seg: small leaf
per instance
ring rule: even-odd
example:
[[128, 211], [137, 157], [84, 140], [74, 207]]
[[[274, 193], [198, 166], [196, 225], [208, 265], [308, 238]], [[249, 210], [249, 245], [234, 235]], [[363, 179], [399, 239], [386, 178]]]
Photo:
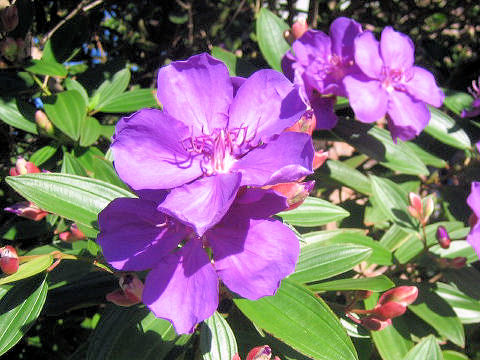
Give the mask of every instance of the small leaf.
[[444, 160], [430, 153], [422, 148], [416, 144], [411, 142], [405, 142], [404, 144], [417, 155], [420, 160], [426, 165], [428, 166], [432, 166], [438, 168], [444, 168], [447, 166], [447, 162]]
[[96, 107], [100, 111], [110, 113], [120, 113], [131, 112], [136, 111], [143, 108], [158, 108], [159, 105], [156, 99], [155, 89], [135, 89], [112, 97], [106, 102], [102, 105]]
[[321, 243], [313, 243], [302, 247], [298, 262], [295, 271], [289, 278], [295, 281], [304, 283], [322, 280], [348, 271], [361, 262], [369, 258], [372, 252], [370, 248], [364, 246], [353, 244], [341, 244], [325, 245]]
[[351, 167], [340, 161], [332, 160], [328, 160], [325, 165], [321, 167], [316, 171], [315, 175], [321, 178], [317, 180], [322, 182], [322, 177], [327, 177], [333, 180], [338, 183], [346, 186], [361, 193], [368, 195], [371, 194], [371, 185], [368, 177], [363, 174], [359, 171]]
[[83, 86], [81, 83], [76, 80], [71, 78], [67, 78], [64, 83], [67, 90], [75, 90], [79, 92], [84, 100], [86, 106], [88, 105], [89, 97], [87, 91]]
[[446, 360], [469, 360], [469, 357], [464, 354], [451, 350], [445, 350], [441, 353], [443, 354], [443, 359]]
[[458, 115], [461, 115], [462, 110], [469, 108], [473, 102], [473, 98], [470, 94], [449, 89], [445, 89], [445, 95], [444, 104], [448, 109], [452, 111]]
[[52, 61], [48, 61], [41, 59], [43, 60], [32, 60], [32, 64], [24, 69], [35, 74], [53, 76], [65, 77], [67, 74], [67, 69], [62, 64]]
[[431, 117], [428, 126], [423, 130], [428, 134], [443, 143], [462, 150], [470, 149], [472, 146], [470, 139], [466, 133], [459, 125], [456, 121], [446, 114], [439, 110], [429, 106]]
[[16, 273], [2, 278], [0, 278], [0, 285], [7, 284], [16, 281], [31, 277], [47, 269], [52, 263], [53, 259], [52, 255], [47, 254], [38, 257], [34, 259], [20, 265]]
[[66, 152], [65, 151], [63, 158], [61, 172], [65, 174], [78, 175], [78, 176], [87, 177], [87, 173], [86, 171], [78, 160], [72, 155]]
[[2, 355], [16, 344], [24, 335], [33, 324], [38, 317], [45, 303], [48, 287], [44, 276], [17, 282], [15, 285], [7, 287], [1, 286], [0, 291], [0, 355]]
[[212, 56], [224, 62], [229, 70], [230, 76], [235, 76], [248, 77], [254, 72], [258, 70], [255, 66], [239, 58], [234, 54], [220, 47], [214, 46], [211, 52]]
[[103, 82], [93, 95], [90, 101], [89, 108], [100, 109], [115, 98], [124, 92], [127, 87], [130, 80], [130, 72], [128, 68], [119, 71], [113, 76], [112, 80], [107, 80]]
[[1, 99], [0, 100], [0, 120], [12, 126], [21, 130], [35, 134], [37, 134], [37, 127], [34, 121], [34, 108], [28, 109], [31, 116], [28, 118], [25, 117], [20, 110], [19, 104], [21, 105], [18, 100], [11, 100], [7, 102]]
[[96, 228], [98, 213], [115, 198], [120, 197], [135, 197], [132, 193], [120, 188], [102, 181], [73, 175], [50, 173], [41, 173], [39, 174], [29, 174], [6, 178], [7, 183], [28, 200], [33, 202], [41, 208], [64, 217], [73, 221], [78, 222], [90, 227]]
[[35, 151], [32, 155], [29, 160], [35, 164], [36, 166], [40, 166], [51, 158], [57, 152], [58, 148], [54, 146], [50, 145], [47, 145]]
[[234, 334], [232, 330], [224, 318], [216, 311], [212, 316], [203, 322], [200, 329], [200, 350], [204, 360], [213, 360], [232, 359], [234, 355], [238, 352], [237, 345]]
[[259, 13], [256, 23], [256, 34], [260, 50], [268, 63], [274, 70], [281, 71], [281, 60], [284, 55], [289, 49], [290, 47], [284, 38], [283, 34], [285, 30], [289, 29], [289, 26], [280, 18], [270, 11], [265, 8], [262, 8]]
[[311, 197], [307, 197], [301, 206], [295, 209], [276, 214], [279, 216], [285, 221], [293, 225], [308, 227], [318, 226], [326, 224], [330, 222], [337, 221], [349, 216], [349, 212], [340, 207], [334, 205], [327, 201], [317, 198]]
[[403, 359], [404, 360], [443, 360], [442, 352], [438, 344], [436, 339], [433, 335], [429, 335], [429, 336], [422, 339], [416, 346], [411, 349]]
[[307, 287], [312, 291], [316, 292], [323, 291], [334, 291], [357, 290], [367, 290], [379, 292], [385, 291], [395, 286], [395, 285], [389, 278], [384, 275], [380, 275], [376, 277], [366, 278], [362, 278], [342, 279], [323, 282], [310, 285]]
[[102, 127], [96, 118], [87, 116], [84, 120], [81, 130], [80, 139], [80, 146], [87, 147], [91, 145], [96, 142], [102, 131]]
[[268, 296], [255, 301], [244, 299], [234, 299], [235, 303], [246, 316], [259, 327], [278, 338], [298, 351], [316, 360], [353, 360], [358, 358], [354, 347], [338, 319], [322, 299], [318, 298], [305, 288], [285, 278], [275, 296]]
[[93, 176], [95, 178], [109, 183], [128, 190], [128, 188], [118, 176], [111, 162], [103, 159], [94, 157], [92, 160], [93, 169], [94, 171]]
[[86, 109], [83, 97], [77, 90], [69, 90], [57, 94], [57, 95], [44, 99], [44, 107], [50, 121], [59, 129], [73, 140], [79, 140], [82, 126], [86, 113]]

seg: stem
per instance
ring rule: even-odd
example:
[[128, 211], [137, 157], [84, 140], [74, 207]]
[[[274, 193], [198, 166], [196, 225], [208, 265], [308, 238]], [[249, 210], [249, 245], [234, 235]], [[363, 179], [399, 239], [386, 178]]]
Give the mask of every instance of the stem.
[[44, 94], [48, 96], [52, 95], [52, 94], [48, 89], [36, 75], [31, 73], [32, 76], [34, 80], [41, 89]]

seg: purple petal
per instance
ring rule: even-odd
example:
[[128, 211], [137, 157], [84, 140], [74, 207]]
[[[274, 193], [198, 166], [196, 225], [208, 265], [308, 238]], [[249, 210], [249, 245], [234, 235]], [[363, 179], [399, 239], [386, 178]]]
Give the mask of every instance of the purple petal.
[[362, 32], [362, 28], [360, 24], [353, 20], [345, 17], [340, 17], [331, 23], [329, 34], [331, 39], [332, 45], [332, 53], [333, 53], [341, 57], [345, 60], [353, 60], [354, 56], [354, 40], [356, 36]]
[[388, 68], [398, 70], [408, 70], [414, 65], [414, 45], [411, 39], [406, 35], [396, 31], [391, 27], [387, 25], [382, 32], [380, 43], [380, 49], [383, 61]]
[[395, 142], [397, 138], [399, 138], [404, 141], [410, 140], [419, 134], [427, 125], [430, 119], [430, 113], [426, 105], [422, 102], [416, 100], [407, 94], [399, 91], [391, 91], [389, 98], [388, 106], [389, 122], [389, 129]]
[[383, 66], [383, 62], [379, 52], [379, 42], [375, 38], [372, 32], [367, 31], [357, 37], [354, 42], [355, 46], [355, 61], [358, 66], [365, 74], [371, 78], [378, 79], [380, 78]]
[[[467, 199], [467, 203], [474, 213], [477, 219], [480, 218], [480, 182], [473, 182], [471, 185], [471, 192]], [[469, 234], [466, 239], [468, 243], [472, 246], [479, 257], [480, 257], [480, 221], [477, 220], [475, 224], [472, 227]]]
[[230, 107], [230, 117], [228, 126], [230, 130], [237, 129], [246, 128], [246, 137], [252, 146], [256, 146], [260, 141], [267, 142], [271, 137], [280, 133], [300, 119], [306, 108], [299, 95], [298, 91], [288, 79], [282, 74], [273, 70], [261, 70], [256, 72], [245, 81], [238, 91]]
[[281, 64], [282, 70], [285, 76], [292, 82], [294, 81], [294, 71], [293, 64], [294, 64], [296, 60], [289, 50], [283, 57], [281, 61]]
[[444, 98], [443, 92], [437, 85], [434, 76], [428, 71], [420, 67], [414, 66], [412, 69], [413, 76], [411, 80], [405, 83], [406, 88], [409, 94], [413, 96], [417, 100], [423, 101], [433, 106], [438, 107], [442, 106]]
[[363, 78], [351, 76], [347, 76], [344, 80], [344, 84], [347, 92], [350, 105], [354, 111], [356, 116], [359, 121], [367, 123], [375, 122], [385, 116], [387, 110], [388, 94], [383, 88], [380, 82], [376, 80], [370, 80], [367, 78]]
[[225, 219], [230, 216], [234, 219], [247, 218], [264, 219], [269, 217], [288, 208], [287, 198], [284, 196], [272, 190], [268, 190], [260, 188], [242, 188], [229, 211], [222, 221], [229, 221]]
[[237, 173], [230, 173], [226, 174], [219, 174], [203, 178], [186, 185], [173, 189], [163, 202], [158, 206], [158, 210], [165, 212], [194, 228], [196, 233], [200, 236], [209, 228], [218, 223], [228, 210], [234, 199], [240, 186], [241, 178], [241, 174]]
[[243, 297], [254, 300], [265, 296], [274, 295], [280, 284], [281, 280], [293, 272], [299, 255], [299, 242], [293, 231], [277, 220], [251, 220], [247, 222], [239, 221], [245, 226], [240, 229], [237, 222], [233, 218], [231, 222], [223, 222], [207, 233], [207, 239], [212, 248], [216, 271], [219, 277], [229, 289]]
[[134, 189], [165, 189], [182, 185], [196, 178], [202, 174], [198, 157], [193, 157], [187, 152], [182, 144], [182, 140], [187, 137], [188, 129], [182, 124], [159, 110], [151, 109], [143, 109], [127, 118], [122, 118], [116, 127], [116, 132], [112, 146], [115, 168], [121, 179]]
[[285, 182], [295, 181], [312, 173], [312, 165], [314, 153], [311, 138], [308, 134], [293, 132], [284, 132], [275, 140], [265, 145], [252, 150], [233, 165], [232, 170], [240, 171], [242, 174], [242, 181], [241, 185], [260, 186]]
[[224, 128], [227, 122], [228, 109], [233, 97], [233, 88], [227, 67], [220, 61], [204, 53], [192, 57], [185, 61], [176, 61], [160, 69], [158, 73], [158, 84], [157, 97], [163, 106], [163, 110], [192, 129], [194, 135], [202, 135], [202, 133], [210, 133], [217, 128]]
[[175, 254], [163, 259], [147, 276], [143, 293], [142, 300], [153, 312], [156, 316], [171, 321], [178, 334], [193, 333], [195, 325], [211, 316], [215, 311], [218, 305], [218, 279], [207, 255], [197, 240], [190, 240]]
[[334, 128], [338, 121], [334, 111], [334, 106], [336, 102], [336, 97], [323, 97], [317, 95], [310, 99], [316, 120], [316, 125], [315, 129], [319, 130], [330, 129]]
[[326, 63], [331, 53], [331, 42], [330, 37], [321, 31], [313, 30], [307, 30], [302, 37], [296, 40], [292, 45], [292, 49], [299, 64], [307, 66], [316, 59], [321, 59]]
[[114, 267], [119, 270], [138, 271], [149, 269], [155, 266], [160, 259], [177, 247], [177, 243], [189, 234], [185, 226], [169, 226], [170, 223], [165, 215], [157, 211], [154, 203], [146, 200], [129, 198], [118, 198], [111, 202], [99, 215], [98, 219], [101, 232], [98, 236], [98, 242], [101, 246], [106, 260]]
[[231, 77], [231, 80], [233, 88], [233, 96], [236, 96], [236, 94], [239, 88], [244, 84], [247, 79], [242, 77]]

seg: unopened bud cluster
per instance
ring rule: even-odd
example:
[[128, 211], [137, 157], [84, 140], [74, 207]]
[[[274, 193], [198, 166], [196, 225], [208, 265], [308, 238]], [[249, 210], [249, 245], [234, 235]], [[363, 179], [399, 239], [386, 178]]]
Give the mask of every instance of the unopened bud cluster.
[[418, 220], [424, 226], [427, 224], [430, 217], [433, 212], [434, 208], [434, 202], [432, 197], [427, 197], [423, 199], [417, 194], [410, 192], [409, 195], [410, 206], [408, 208], [410, 215]]

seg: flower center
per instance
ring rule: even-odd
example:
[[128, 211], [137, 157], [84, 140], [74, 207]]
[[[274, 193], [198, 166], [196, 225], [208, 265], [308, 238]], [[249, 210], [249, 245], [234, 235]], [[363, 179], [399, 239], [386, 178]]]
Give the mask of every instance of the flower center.
[[400, 69], [391, 69], [384, 66], [382, 70], [380, 79], [383, 87], [389, 93], [395, 90], [399, 90], [403, 91], [404, 89], [403, 84], [411, 80], [412, 76], [409, 71], [404, 71]]

